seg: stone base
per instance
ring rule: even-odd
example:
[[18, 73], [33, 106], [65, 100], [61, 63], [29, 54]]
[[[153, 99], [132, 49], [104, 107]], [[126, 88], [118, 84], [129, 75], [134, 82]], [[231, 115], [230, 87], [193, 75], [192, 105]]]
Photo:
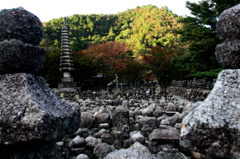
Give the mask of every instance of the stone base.
[[76, 88], [76, 82], [63, 82], [58, 84], [58, 88]]
[[205, 155], [215, 157], [234, 158], [232, 157], [240, 158], [240, 88], [239, 90], [240, 82], [240, 69], [233, 70], [229, 69], [221, 72], [218, 77], [213, 89], [206, 99], [202, 102], [193, 104], [191, 112], [183, 119], [181, 131], [181, 145], [194, 151], [199, 152]]
[[77, 93], [77, 88], [54, 88], [52, 89], [54, 93]]
[[22, 73], [15, 74], [10, 74], [0, 75], [0, 139], [0, 143], [6, 145], [25, 142], [34, 141], [38, 140], [45, 141], [56, 139], [68, 134], [75, 132], [80, 126], [81, 119], [80, 116], [80, 107], [77, 103], [73, 103], [62, 101], [59, 97], [55, 95], [47, 85], [43, 78], [38, 76]]

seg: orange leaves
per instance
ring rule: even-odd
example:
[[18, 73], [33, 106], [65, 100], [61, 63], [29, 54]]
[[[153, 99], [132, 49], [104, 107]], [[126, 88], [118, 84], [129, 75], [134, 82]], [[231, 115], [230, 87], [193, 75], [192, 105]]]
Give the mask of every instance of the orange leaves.
[[92, 56], [96, 59], [95, 60], [101, 61], [102, 65], [109, 64], [111, 65], [111, 67], [121, 68], [119, 67], [124, 67], [123, 65], [121, 56], [123, 56], [127, 54], [126, 52], [127, 48], [127, 44], [122, 42], [117, 42], [114, 41], [110, 42], [105, 42], [101, 44], [97, 44], [89, 45], [88, 49], [84, 50], [83, 51], [84, 54], [88, 56]]
[[145, 55], [144, 56], [144, 61], [152, 67], [154, 67], [151, 69], [160, 70], [168, 70], [171, 65], [170, 63], [173, 58], [178, 56], [178, 50], [176, 46], [172, 43], [172, 45], [171, 46], [167, 46], [161, 47], [160, 46], [152, 47], [152, 50], [147, 52], [149, 53]]

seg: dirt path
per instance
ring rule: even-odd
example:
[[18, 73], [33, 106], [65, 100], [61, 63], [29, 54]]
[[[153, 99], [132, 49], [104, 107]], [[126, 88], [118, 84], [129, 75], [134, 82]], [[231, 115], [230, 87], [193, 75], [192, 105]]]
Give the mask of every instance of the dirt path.
[[187, 105], [190, 101], [184, 99], [178, 96], [174, 95], [173, 94], [173, 98], [179, 99], [178, 100], [179, 103], [184, 102], [185, 105]]

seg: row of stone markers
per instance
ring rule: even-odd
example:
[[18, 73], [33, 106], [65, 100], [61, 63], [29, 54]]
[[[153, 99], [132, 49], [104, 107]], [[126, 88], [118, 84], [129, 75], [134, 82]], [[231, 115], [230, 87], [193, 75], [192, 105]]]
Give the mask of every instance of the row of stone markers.
[[213, 87], [216, 81], [216, 79], [212, 79], [214, 80], [212, 82], [208, 80], [208, 82], [206, 77], [202, 79], [198, 79], [194, 78], [193, 80], [184, 80], [180, 81], [172, 80], [171, 86], [181, 87], [189, 89], [196, 89], [211, 90]]
[[[162, 96], [160, 99], [154, 99], [150, 98], [146, 99], [123, 99], [125, 98], [110, 100], [112, 99], [97, 99], [93, 100], [89, 99], [84, 100], [80, 99], [76, 101], [81, 105], [81, 127], [76, 134], [65, 136], [63, 140], [59, 140], [57, 143], [64, 154], [77, 157], [77, 154], [87, 155], [90, 159], [107, 157], [108, 158], [117, 158], [118, 155], [114, 155], [115, 157], [111, 155], [107, 156], [108, 153], [113, 152], [119, 153], [117, 150], [124, 148], [122, 155], [127, 155], [130, 159], [138, 156], [154, 158], [162, 158], [166, 159], [174, 157], [176, 158], [183, 159], [186, 157], [191, 157], [191, 152], [184, 149], [179, 146], [179, 137], [182, 118], [190, 112], [192, 103], [188, 102], [179, 102], [169, 94], [166, 98]], [[74, 146], [71, 144], [74, 142]]]
[[202, 78], [204, 79], [200, 79], [196, 80], [197, 79], [190, 80], [186, 81], [188, 80], [179, 81], [173, 80], [171, 84], [168, 88], [169, 93], [171, 93], [189, 101], [194, 102], [200, 101], [204, 101], [210, 92], [214, 85], [216, 81], [216, 79], [213, 79], [213, 82], [207, 81], [206, 78]]
[[169, 86], [168, 88], [168, 92], [178, 96], [182, 98], [192, 102], [203, 101], [206, 99], [209, 94], [211, 90], [194, 89], [190, 89], [182, 87], [174, 86]]

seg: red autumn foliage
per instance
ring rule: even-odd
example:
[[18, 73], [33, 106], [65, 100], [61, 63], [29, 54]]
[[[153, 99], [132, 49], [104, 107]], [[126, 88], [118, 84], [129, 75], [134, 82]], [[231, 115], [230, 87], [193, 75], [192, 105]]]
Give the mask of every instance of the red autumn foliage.
[[111, 42], [106, 42], [99, 44], [97, 44], [89, 45], [88, 49], [84, 50], [83, 51], [84, 54], [88, 56], [92, 56], [104, 66], [104, 65], [109, 64], [113, 68], [124, 68], [125, 66], [125, 65], [121, 57], [122, 56], [125, 54], [126, 56], [127, 54], [126, 52], [127, 48], [127, 44], [126, 44], [122, 42], [117, 42], [113, 41]]
[[162, 47], [160, 46], [152, 47], [151, 51], [147, 51], [149, 52], [141, 57], [143, 57], [143, 61], [149, 66], [149, 70], [152, 70], [155, 76], [162, 85], [167, 85], [168, 81], [171, 81], [171, 78], [175, 78], [173, 76], [175, 75], [177, 68], [175, 68], [171, 61], [174, 57], [178, 57], [181, 52], [181, 50], [172, 43], [172, 45], [170, 46], [166, 46]]

